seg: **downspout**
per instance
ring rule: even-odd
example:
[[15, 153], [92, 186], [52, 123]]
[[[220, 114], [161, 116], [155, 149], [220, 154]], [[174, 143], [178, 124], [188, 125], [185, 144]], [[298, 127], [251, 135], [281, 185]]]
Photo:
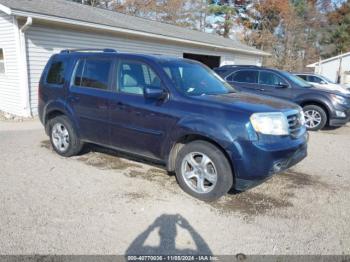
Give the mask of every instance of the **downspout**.
[[32, 24], [33, 19], [31, 18], [33, 17], [27, 17], [26, 23], [20, 28], [20, 32], [24, 33]]
[[25, 36], [25, 32], [29, 29], [33, 22], [33, 21], [32, 17], [27, 17], [27, 19], [24, 25], [20, 28], [19, 29], [20, 50], [21, 72], [21, 82], [24, 94], [24, 102], [23, 100], [24, 109], [27, 113], [26, 114], [30, 117], [32, 117], [32, 113], [30, 101], [31, 96], [29, 88], [29, 78], [28, 74], [27, 57], [26, 41]]

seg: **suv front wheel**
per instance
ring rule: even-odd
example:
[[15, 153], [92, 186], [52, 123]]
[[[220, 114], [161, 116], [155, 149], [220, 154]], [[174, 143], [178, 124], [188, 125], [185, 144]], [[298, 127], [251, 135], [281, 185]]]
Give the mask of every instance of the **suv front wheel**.
[[226, 157], [221, 150], [212, 144], [205, 141], [193, 141], [183, 146], [179, 152], [176, 159], [176, 176], [179, 184], [184, 191], [197, 198], [204, 201], [214, 201], [227, 193], [231, 188], [233, 184], [233, 174], [229, 163]]
[[316, 131], [320, 130], [325, 127], [325, 126], [327, 122], [327, 115], [323, 108], [319, 106], [315, 105], [308, 105], [303, 107], [303, 109], [305, 116], [305, 124], [307, 129], [311, 131]]

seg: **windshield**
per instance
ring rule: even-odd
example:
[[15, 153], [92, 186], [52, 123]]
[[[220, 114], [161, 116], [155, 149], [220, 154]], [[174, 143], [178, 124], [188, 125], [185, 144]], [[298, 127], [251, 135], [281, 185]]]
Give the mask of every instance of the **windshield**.
[[305, 88], [309, 88], [313, 86], [311, 85], [307, 82], [301, 78], [290, 73], [285, 71], [280, 71], [286, 78], [294, 83], [299, 86]]
[[223, 94], [235, 92], [235, 89], [226, 82], [218, 75], [213, 71], [206, 67], [202, 65], [185, 61], [169, 61], [161, 63], [164, 70], [179, 91], [189, 96], [211, 95], [218, 94]]

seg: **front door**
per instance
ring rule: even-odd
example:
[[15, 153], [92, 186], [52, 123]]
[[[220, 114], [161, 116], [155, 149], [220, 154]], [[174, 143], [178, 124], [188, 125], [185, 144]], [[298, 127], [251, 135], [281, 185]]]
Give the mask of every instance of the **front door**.
[[90, 57], [81, 59], [77, 62], [68, 97], [68, 102], [73, 109], [78, 121], [80, 135], [83, 140], [104, 144], [109, 144], [109, 102], [111, 93], [109, 84], [112, 67], [112, 59], [102, 58], [94, 58]]
[[272, 96], [275, 97], [284, 99], [291, 100], [291, 94], [292, 90], [287, 82], [282, 78], [276, 74], [272, 72], [268, 71], [260, 71], [259, 78], [259, 87], [258, 89], [262, 95]]
[[171, 118], [168, 114], [168, 100], [164, 100], [146, 99], [143, 93], [144, 87], [150, 86], [159, 88], [163, 86], [162, 82], [151, 66], [145, 63], [134, 60], [119, 60], [115, 74], [117, 79], [116, 84], [116, 92], [113, 92], [110, 115], [111, 117], [111, 141], [114, 146], [152, 158], [160, 158], [164, 139], [169, 132], [171, 125]]

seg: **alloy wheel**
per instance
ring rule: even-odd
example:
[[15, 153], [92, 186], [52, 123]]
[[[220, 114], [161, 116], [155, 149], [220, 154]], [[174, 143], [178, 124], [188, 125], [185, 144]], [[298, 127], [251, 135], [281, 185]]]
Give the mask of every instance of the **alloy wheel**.
[[207, 193], [211, 191], [215, 188], [217, 181], [217, 177], [218, 179], [216, 168], [212, 160], [206, 155], [202, 153], [198, 152], [193, 152], [186, 155], [182, 161], [181, 168], [181, 174], [185, 182], [190, 189], [197, 193]]
[[70, 142], [69, 135], [69, 133], [67, 129], [64, 125], [60, 123], [56, 123], [52, 128], [51, 134], [54, 147], [61, 152], [64, 152], [68, 150]]
[[317, 111], [315, 110], [307, 110], [304, 112], [305, 116], [305, 124], [307, 128], [314, 128], [318, 127], [321, 123], [322, 122], [322, 118], [321, 114]]

